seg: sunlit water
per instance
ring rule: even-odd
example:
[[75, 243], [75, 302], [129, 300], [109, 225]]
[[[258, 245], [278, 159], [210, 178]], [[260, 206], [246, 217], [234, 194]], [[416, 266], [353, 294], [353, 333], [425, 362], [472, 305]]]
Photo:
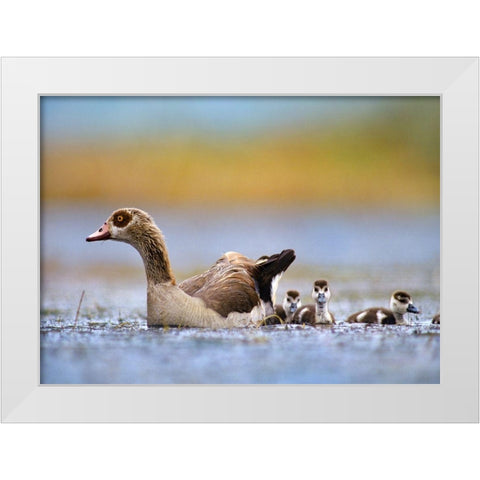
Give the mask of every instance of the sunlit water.
[[[294, 247], [298, 257], [279, 283], [277, 302], [290, 287], [300, 290], [304, 304], [308, 303], [312, 282], [319, 278], [328, 278], [333, 292], [330, 308], [339, 322], [333, 327], [276, 326], [227, 330], [175, 329], [149, 329], [146, 325], [146, 286], [140, 257], [130, 246], [113, 242], [85, 243], [85, 237], [101, 225], [112, 209], [89, 206], [49, 207], [42, 211], [41, 353], [41, 383], [112, 383], [116, 384], [217, 383], [439, 383], [440, 327], [431, 324], [432, 316], [439, 311], [439, 214], [398, 215], [386, 214], [351, 214], [314, 211], [301, 215], [297, 212], [239, 211], [218, 211], [214, 214], [148, 209], [165, 233], [173, 267], [179, 281], [208, 267], [223, 251], [236, 250], [253, 257]], [[422, 314], [410, 316], [411, 326], [348, 325], [342, 322], [349, 314], [368, 306], [387, 306], [391, 292], [399, 287], [411, 293]], [[83, 289], [85, 294], [76, 322], [76, 312]]]

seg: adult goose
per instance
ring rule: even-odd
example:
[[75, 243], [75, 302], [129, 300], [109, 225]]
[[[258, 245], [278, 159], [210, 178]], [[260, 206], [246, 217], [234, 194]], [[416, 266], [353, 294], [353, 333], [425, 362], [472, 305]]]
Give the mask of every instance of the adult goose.
[[164, 238], [162, 233], [148, 213], [136, 208], [124, 208], [114, 211], [99, 229], [85, 239], [89, 242], [109, 239], [129, 243], [137, 250], [143, 259], [147, 281], [147, 326], [176, 326], [222, 328], [239, 327], [257, 323], [273, 310], [274, 287], [279, 278], [295, 258], [294, 250], [285, 250], [278, 254], [255, 261], [235, 252], [229, 252], [220, 257], [214, 265], [205, 272], [188, 279], [177, 285], [172, 271]]
[[390, 309], [379, 307], [370, 308], [354, 313], [347, 318], [347, 322], [352, 323], [367, 323], [390, 324], [408, 325], [409, 323], [405, 317], [406, 313], [420, 313], [417, 307], [413, 305], [411, 295], [403, 291], [395, 291], [392, 295], [390, 301]]
[[314, 283], [311, 296], [315, 303], [314, 305], [307, 305], [296, 310], [293, 319], [293, 323], [300, 324], [320, 325], [324, 324], [328, 325], [335, 324], [335, 319], [333, 315], [329, 310], [328, 304], [331, 297], [331, 292], [327, 280], [316, 280]]

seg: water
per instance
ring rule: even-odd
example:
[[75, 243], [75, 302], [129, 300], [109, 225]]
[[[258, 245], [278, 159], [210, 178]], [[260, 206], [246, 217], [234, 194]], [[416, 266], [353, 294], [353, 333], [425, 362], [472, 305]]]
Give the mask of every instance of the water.
[[[307, 265], [320, 269], [326, 266], [355, 266], [370, 267], [399, 265], [432, 264], [439, 265], [440, 247], [439, 214], [378, 212], [374, 213], [365, 213], [361, 211], [341, 213], [318, 209], [300, 212], [282, 208], [277, 210], [254, 207], [242, 209], [184, 211], [179, 209], [160, 209], [147, 206], [141, 207], [152, 215], [165, 235], [172, 264], [177, 271], [208, 267], [225, 251], [239, 251], [253, 258], [291, 248], [297, 252], [297, 260], [294, 265]], [[138, 254], [129, 246], [115, 242], [89, 244], [85, 242], [85, 237], [100, 227], [113, 210], [127, 205], [99, 207], [92, 205], [73, 205], [63, 206], [47, 205], [42, 211], [41, 228], [41, 241], [42, 260], [60, 262], [68, 267], [89, 264], [115, 264], [134, 266], [139, 264]]]
[[[210, 266], [223, 251], [236, 250], [254, 257], [288, 248], [296, 249], [297, 259], [280, 281], [277, 302], [290, 287], [300, 290], [303, 303], [311, 303], [309, 296], [313, 280], [327, 277], [332, 287], [331, 309], [340, 323], [332, 327], [275, 326], [227, 330], [175, 329], [149, 329], [146, 325], [146, 298], [143, 266], [137, 252], [128, 245], [113, 242], [85, 243], [85, 237], [101, 225], [112, 209], [79, 205], [75, 206], [47, 206], [42, 212], [41, 350], [41, 382], [74, 384], [260, 383], [439, 383], [440, 326], [431, 325], [431, 319], [439, 309], [439, 214], [394, 215], [383, 213], [357, 215], [315, 211], [300, 215], [285, 211], [220, 211], [197, 214], [180, 210], [149, 210], [165, 233], [173, 267], [179, 281]], [[387, 306], [390, 293], [399, 287], [411, 293], [422, 314], [410, 316], [411, 326], [348, 325], [341, 322], [352, 312], [371, 306]], [[77, 321], [75, 317], [82, 290], [85, 294]]]
[[183, 383], [266, 383], [439, 383], [439, 327], [420, 323], [410, 327], [351, 325], [342, 324], [331, 327], [274, 326], [257, 328], [225, 330], [175, 329], [147, 329], [144, 321], [135, 315], [126, 322], [96, 320], [82, 323], [74, 328], [46, 320], [42, 328], [41, 383], [107, 383], [130, 384]]

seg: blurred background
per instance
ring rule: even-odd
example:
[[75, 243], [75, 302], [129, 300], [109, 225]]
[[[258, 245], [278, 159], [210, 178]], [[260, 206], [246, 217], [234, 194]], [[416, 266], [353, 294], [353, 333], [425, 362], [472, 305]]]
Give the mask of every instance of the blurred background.
[[159, 206], [218, 207], [219, 201], [223, 206], [322, 207], [361, 207], [438, 208], [439, 195], [440, 107], [438, 97], [228, 97], [41, 97], [42, 200], [61, 202], [72, 201], [118, 202], [125, 204], [152, 203]]
[[440, 169], [440, 98], [436, 97], [50, 97], [41, 97], [41, 223], [42, 281], [52, 274], [74, 280], [84, 273], [89, 280], [131, 275], [143, 287], [143, 266], [137, 253], [127, 245], [115, 243], [87, 244], [84, 238], [99, 227], [114, 209], [126, 206], [140, 207], [152, 214], [165, 235], [175, 273], [179, 281], [208, 267], [225, 251], [236, 250], [254, 258], [294, 247], [298, 257], [281, 282], [279, 293], [288, 288], [288, 278], [308, 296], [312, 280], [327, 276], [338, 281], [351, 282], [352, 295], [378, 291], [383, 306], [391, 288], [438, 290], [440, 240], [439, 227]]
[[[418, 335], [421, 322], [428, 326], [440, 307], [440, 98], [434, 97], [41, 97], [41, 382], [51, 383], [439, 383], [439, 329]], [[293, 247], [298, 257], [281, 279], [276, 297], [280, 304], [287, 289], [299, 289], [304, 304], [311, 303], [312, 281], [326, 277], [332, 289], [330, 308], [338, 322], [364, 307], [388, 306], [391, 293], [398, 288], [410, 292], [421, 312], [411, 330], [341, 328], [328, 332], [260, 330], [229, 333], [146, 330], [146, 284], [142, 260], [132, 246], [112, 241], [88, 243], [84, 239], [101, 226], [113, 210], [129, 205], [149, 211], [165, 235], [173, 269], [178, 282], [211, 266], [224, 251], [235, 250], [254, 258]], [[82, 291], [85, 295], [78, 320], [76, 314]]]
[[132, 282], [144, 287], [142, 262], [132, 247], [114, 242], [87, 244], [84, 238], [99, 227], [114, 209], [126, 206], [140, 207], [152, 214], [165, 235], [175, 273], [179, 281], [210, 266], [225, 251], [236, 250], [254, 258], [293, 247], [298, 254], [280, 286], [279, 294], [288, 287], [288, 278], [308, 296], [312, 281], [322, 277], [351, 282], [352, 294], [378, 291], [383, 304], [390, 288], [416, 289], [428, 285], [438, 287], [440, 243], [439, 199], [440, 195], [440, 102], [438, 97], [41, 97], [41, 228], [42, 280], [48, 280], [48, 273], [74, 280], [83, 274], [90, 280], [134, 275]]

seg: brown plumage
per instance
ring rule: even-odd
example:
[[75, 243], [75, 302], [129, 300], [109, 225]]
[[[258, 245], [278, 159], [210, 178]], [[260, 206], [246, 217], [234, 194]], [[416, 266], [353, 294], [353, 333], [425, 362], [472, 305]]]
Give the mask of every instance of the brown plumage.
[[285, 295], [282, 305], [275, 305], [274, 310], [274, 315], [267, 319], [266, 324], [271, 325], [283, 323], [290, 323], [293, 319], [294, 314], [297, 309], [301, 307], [300, 293], [296, 290], [288, 290]]
[[367, 323], [390, 324], [408, 324], [408, 322], [405, 318], [405, 313], [419, 313], [419, 310], [413, 305], [411, 296], [407, 292], [401, 291], [394, 291], [390, 300], [390, 310], [382, 307], [373, 307], [355, 313], [349, 316], [346, 321], [350, 323]]
[[324, 324], [326, 325], [331, 324], [335, 324], [335, 318], [333, 314], [329, 312], [329, 317], [330, 321], [318, 322], [317, 310], [315, 305], [307, 305], [297, 310], [292, 323], [306, 324], [314, 326]]
[[164, 238], [150, 215], [136, 208], [123, 208], [114, 212], [99, 230], [88, 237], [87, 241], [111, 239], [128, 243], [138, 250], [144, 262], [147, 280], [147, 322], [149, 326], [160, 325], [210, 327], [224, 327], [243, 326], [262, 320], [267, 312], [273, 311], [272, 286], [277, 278], [285, 271], [295, 258], [294, 250], [289, 250], [254, 261], [236, 252], [229, 252], [224, 255], [207, 271], [188, 279], [177, 285], [172, 271]]
[[284, 309], [282, 305], [275, 305], [274, 311], [274, 315], [279, 318], [272, 317], [272, 318], [267, 320], [266, 324], [268, 325], [272, 325], [281, 323], [279, 319], [283, 322], [285, 322], [287, 317]]
[[235, 252], [229, 252], [224, 255], [207, 271], [185, 280], [179, 284], [179, 288], [190, 296], [202, 298], [207, 307], [213, 309], [221, 315], [226, 317], [230, 313], [233, 303], [237, 312], [250, 312], [258, 303], [259, 296], [255, 288], [255, 279], [256, 271], [254, 262], [246, 257]]
[[299, 324], [304, 324], [315, 325], [316, 309], [315, 305], [306, 305], [301, 308], [297, 310], [296, 314], [294, 316], [292, 323]]
[[335, 324], [335, 319], [333, 315], [329, 310], [329, 303], [331, 296], [331, 292], [327, 280], [316, 280], [313, 285], [311, 296], [315, 303], [314, 305], [308, 305], [298, 309], [295, 313], [293, 317], [292, 323], [317, 325], [326, 324]]
[[390, 324], [396, 324], [396, 321], [392, 311], [383, 307], [371, 307], [371, 308], [355, 313], [351, 315], [347, 318], [347, 323], [380, 323], [385, 325]]
[[433, 317], [432, 322], [432, 324], [440, 324], [440, 313], [438, 313]]

